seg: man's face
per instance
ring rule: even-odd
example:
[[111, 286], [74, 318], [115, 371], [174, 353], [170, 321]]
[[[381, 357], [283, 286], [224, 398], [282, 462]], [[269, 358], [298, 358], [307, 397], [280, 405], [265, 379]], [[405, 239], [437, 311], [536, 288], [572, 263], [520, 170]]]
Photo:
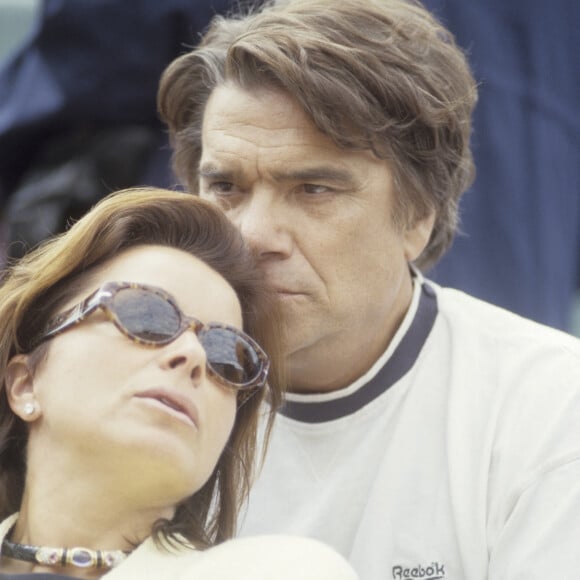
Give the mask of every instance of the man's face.
[[346, 386], [365, 372], [385, 349], [405, 314], [411, 299], [412, 286], [408, 263], [422, 251], [430, 233], [431, 221], [420, 222], [411, 229], [396, 228], [392, 219], [394, 202], [393, 179], [388, 163], [370, 153], [341, 149], [317, 128], [296, 102], [284, 93], [270, 90], [248, 91], [229, 84], [216, 88], [208, 102], [203, 121], [199, 190], [202, 197], [215, 201], [224, 209], [256, 251], [267, 279], [277, 291], [283, 306], [287, 327], [287, 346], [292, 388], [296, 391], [328, 391]]

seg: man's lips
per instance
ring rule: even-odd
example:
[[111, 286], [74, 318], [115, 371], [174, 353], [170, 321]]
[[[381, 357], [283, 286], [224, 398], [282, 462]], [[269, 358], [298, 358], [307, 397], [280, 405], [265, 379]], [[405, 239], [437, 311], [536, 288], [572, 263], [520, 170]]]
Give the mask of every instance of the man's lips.
[[275, 293], [282, 295], [296, 296], [305, 294], [303, 292], [284, 287], [277, 286], [273, 286], [273, 289]]
[[288, 290], [276, 290], [275, 295], [280, 304], [286, 304], [290, 305], [301, 301], [305, 298], [305, 294], [301, 292], [297, 292]]
[[138, 398], [147, 399], [156, 401], [165, 407], [185, 417], [196, 427], [198, 427], [198, 411], [193, 401], [183, 393], [163, 388], [154, 388], [140, 392], [135, 395]]

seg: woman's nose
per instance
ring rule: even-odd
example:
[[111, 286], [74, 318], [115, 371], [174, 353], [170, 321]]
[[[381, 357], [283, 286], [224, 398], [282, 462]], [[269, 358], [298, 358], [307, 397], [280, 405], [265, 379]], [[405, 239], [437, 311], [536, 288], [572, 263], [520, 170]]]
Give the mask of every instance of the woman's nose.
[[194, 331], [190, 329], [182, 333], [176, 340], [165, 347], [165, 353], [163, 359], [163, 365], [170, 370], [180, 370], [187, 373], [192, 381], [197, 385], [205, 377], [207, 358], [206, 352]]

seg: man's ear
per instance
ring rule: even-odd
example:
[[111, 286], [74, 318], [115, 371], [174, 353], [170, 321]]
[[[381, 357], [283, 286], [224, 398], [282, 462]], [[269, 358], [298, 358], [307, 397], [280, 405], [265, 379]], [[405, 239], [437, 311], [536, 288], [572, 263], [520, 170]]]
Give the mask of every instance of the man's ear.
[[435, 212], [431, 212], [428, 216], [416, 221], [413, 225], [407, 228], [404, 235], [405, 238], [404, 243], [405, 257], [408, 262], [412, 262], [420, 256], [429, 241], [434, 226], [435, 218]]
[[5, 377], [5, 385], [8, 402], [13, 412], [24, 421], [31, 422], [38, 418], [41, 414], [41, 410], [35, 395], [33, 374], [29, 362], [29, 356], [21, 354], [15, 356], [10, 359], [6, 368]]

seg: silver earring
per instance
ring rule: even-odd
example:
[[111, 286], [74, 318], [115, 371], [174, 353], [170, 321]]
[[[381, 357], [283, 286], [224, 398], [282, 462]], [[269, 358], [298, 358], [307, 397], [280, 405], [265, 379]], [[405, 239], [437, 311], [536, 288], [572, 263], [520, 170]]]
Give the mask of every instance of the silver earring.
[[25, 414], [29, 416], [32, 415], [35, 411], [35, 404], [32, 402], [27, 402], [24, 406], [24, 408], [23, 409]]

